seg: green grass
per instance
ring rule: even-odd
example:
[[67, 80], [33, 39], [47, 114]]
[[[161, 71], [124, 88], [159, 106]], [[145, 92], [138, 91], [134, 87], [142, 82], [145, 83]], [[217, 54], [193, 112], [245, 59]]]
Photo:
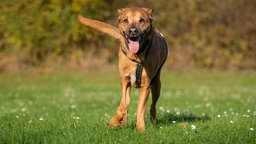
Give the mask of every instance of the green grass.
[[[117, 72], [112, 73], [108, 72], [95, 74], [91, 73], [79, 74], [74, 73], [70, 74], [51, 74], [47, 75], [39, 74], [1, 74], [0, 79], [0, 143], [91, 143], [108, 143], [112, 144], [117, 143], [139, 143], [143, 144], [152, 143], [154, 144], [159, 143], [217, 143], [215, 144], [224, 143], [256, 143], [256, 74], [252, 72], [247, 73], [225, 72], [197, 72], [187, 73], [163, 72], [162, 77], [162, 91], [161, 96], [157, 105], [157, 114], [158, 120], [154, 125], [149, 122], [149, 117], [147, 117], [146, 126], [146, 132], [141, 134], [136, 131], [135, 124], [135, 114], [139, 90], [133, 89], [131, 93], [131, 102], [129, 113], [128, 126], [113, 130], [107, 128], [107, 122], [114, 114], [120, 100], [120, 87], [119, 76]], [[195, 129], [191, 128], [195, 125]]]

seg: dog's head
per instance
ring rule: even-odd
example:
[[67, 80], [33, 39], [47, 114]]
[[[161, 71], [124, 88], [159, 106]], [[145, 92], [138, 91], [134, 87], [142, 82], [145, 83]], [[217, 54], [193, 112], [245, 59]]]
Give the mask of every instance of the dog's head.
[[130, 52], [134, 53], [135, 55], [140, 49], [140, 48], [146, 40], [151, 30], [153, 18], [152, 20], [152, 9], [146, 8], [124, 8], [118, 10], [119, 14], [119, 27], [120, 31], [124, 36], [128, 45]]

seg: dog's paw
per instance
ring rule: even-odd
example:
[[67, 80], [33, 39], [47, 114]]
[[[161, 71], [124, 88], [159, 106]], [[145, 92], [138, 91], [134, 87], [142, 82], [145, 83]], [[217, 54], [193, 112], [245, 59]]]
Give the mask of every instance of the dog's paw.
[[116, 128], [120, 126], [121, 124], [121, 123], [118, 119], [117, 120], [114, 116], [109, 122], [108, 124], [109, 128]]
[[156, 118], [152, 117], [150, 117], [150, 121], [152, 124], [156, 124]]
[[145, 132], [145, 125], [143, 124], [138, 124], [137, 122], [136, 127], [138, 131], [138, 132], [142, 133]]
[[145, 131], [145, 127], [137, 127], [138, 132], [140, 133], [144, 133]]

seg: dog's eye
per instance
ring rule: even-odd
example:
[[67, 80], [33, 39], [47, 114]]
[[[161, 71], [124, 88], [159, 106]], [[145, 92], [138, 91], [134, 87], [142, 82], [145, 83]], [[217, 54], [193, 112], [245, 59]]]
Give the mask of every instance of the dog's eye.
[[129, 20], [128, 19], [124, 19], [123, 22], [128, 24], [129, 22]]
[[146, 21], [142, 18], [140, 18], [139, 22], [142, 23], [144, 23]]

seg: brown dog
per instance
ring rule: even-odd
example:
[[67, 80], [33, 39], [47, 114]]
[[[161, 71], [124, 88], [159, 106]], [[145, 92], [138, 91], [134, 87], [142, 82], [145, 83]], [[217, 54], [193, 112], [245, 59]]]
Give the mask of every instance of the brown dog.
[[150, 111], [150, 117], [152, 122], [154, 122], [156, 118], [156, 103], [160, 95], [161, 82], [160, 81], [160, 72], [163, 65], [167, 57], [168, 49], [165, 41], [161, 33], [158, 32], [152, 25], [152, 10], [147, 8], [136, 8], [125, 8], [118, 10], [119, 14], [119, 29], [113, 26], [109, 25], [105, 23], [78, 16], [79, 21], [83, 24], [97, 29], [110, 35], [120, 40], [121, 44], [119, 52], [119, 71], [121, 76], [122, 96], [119, 108], [117, 110], [116, 114], [109, 122], [109, 127], [117, 127], [121, 125], [126, 125], [128, 113], [128, 108], [130, 101], [130, 91], [132, 86], [140, 89], [140, 93], [137, 110], [137, 121], [136, 125], [138, 130], [141, 132], [145, 131], [145, 117], [148, 97], [151, 90], [152, 94], [152, 103]]

